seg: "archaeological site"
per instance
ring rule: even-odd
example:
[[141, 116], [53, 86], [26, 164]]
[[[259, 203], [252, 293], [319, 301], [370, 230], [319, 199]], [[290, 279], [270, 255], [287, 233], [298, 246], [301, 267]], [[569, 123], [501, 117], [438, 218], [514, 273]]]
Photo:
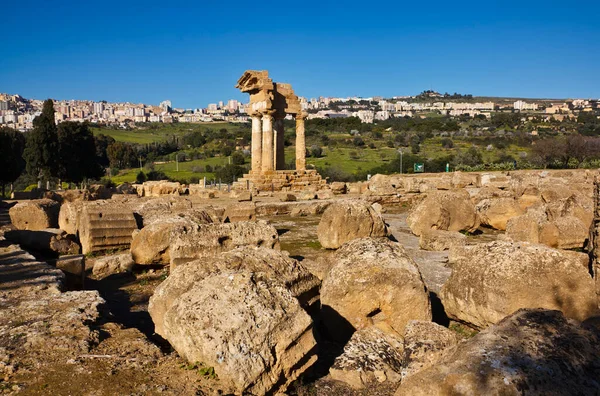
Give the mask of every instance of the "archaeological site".
[[[600, 173], [596, 170], [534, 170], [375, 175], [362, 182], [331, 182], [306, 166], [304, 114], [290, 84], [273, 82], [266, 71], [245, 71], [235, 87], [250, 96], [252, 170], [230, 188], [155, 180], [109, 188], [95, 184], [79, 190], [35, 190], [19, 199], [0, 202], [0, 394], [47, 395], [442, 395], [600, 395]], [[295, 170], [285, 169], [282, 121], [286, 117], [296, 119]]]

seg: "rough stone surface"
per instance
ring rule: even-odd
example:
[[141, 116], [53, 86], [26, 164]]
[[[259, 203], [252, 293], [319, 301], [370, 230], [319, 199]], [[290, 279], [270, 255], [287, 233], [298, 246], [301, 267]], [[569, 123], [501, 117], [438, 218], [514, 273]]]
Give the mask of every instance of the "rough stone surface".
[[450, 191], [439, 191], [431, 193], [420, 203], [416, 207], [412, 209], [407, 219], [408, 224], [414, 234], [419, 236], [424, 232], [431, 229], [435, 229], [453, 231], [465, 231], [474, 232], [479, 226], [479, 219], [474, 206], [471, 201], [468, 193], [464, 190], [454, 190]]
[[58, 227], [63, 230], [67, 232], [68, 234], [77, 235], [78, 229], [79, 219], [81, 211], [84, 205], [84, 201], [80, 200], [65, 202], [60, 206], [58, 221]]
[[373, 383], [380, 383], [385, 382], [396, 383], [400, 382], [401, 377], [403, 354], [403, 342], [401, 338], [387, 334], [375, 327], [370, 327], [355, 332], [345, 346], [343, 354], [336, 358], [333, 365], [330, 369], [330, 374], [333, 379], [344, 382], [355, 388], [364, 388]]
[[598, 394], [600, 369], [600, 338], [596, 329], [580, 325], [564, 317], [560, 312], [537, 309], [522, 309], [500, 322], [459, 345], [435, 365], [404, 380], [397, 391], [396, 396], [462, 395], [468, 396], [485, 395], [518, 395], [522, 394], [543, 395], [589, 395]]
[[562, 310], [567, 317], [583, 320], [599, 313], [594, 291], [594, 283], [588, 271], [588, 256], [584, 254], [553, 249], [540, 245], [505, 242], [492, 242], [490, 243], [459, 247], [451, 250], [449, 260], [453, 271], [451, 276], [441, 290], [441, 299], [447, 315], [451, 318], [482, 328], [498, 322], [503, 318], [521, 308], [541, 308]]
[[186, 262], [199, 258], [224, 252], [245, 246], [279, 249], [279, 239], [277, 231], [273, 226], [262, 220], [253, 222], [242, 222], [219, 224], [196, 225], [191, 227], [186, 227], [176, 234], [172, 234], [171, 245], [169, 254], [171, 268]]
[[134, 262], [129, 252], [127, 253], [123, 253], [112, 255], [102, 257], [94, 260], [93, 267], [93, 275], [100, 278], [119, 273], [126, 272], [130, 272], [134, 266]]
[[256, 205], [252, 202], [240, 202], [242, 203], [233, 204], [226, 207], [224, 215], [225, 222], [232, 222], [251, 221], [256, 219]]
[[58, 227], [58, 217], [60, 208], [60, 204], [53, 200], [45, 199], [34, 200], [19, 202], [9, 210], [10, 219], [12, 223], [17, 229], [35, 231]]
[[283, 392], [291, 382], [316, 361], [315, 349], [316, 345], [312, 332], [312, 321], [295, 296], [294, 291], [298, 292], [303, 288], [305, 276], [310, 276], [306, 270], [302, 271], [300, 264], [290, 268], [290, 258], [277, 259], [276, 255], [283, 254], [267, 249], [251, 249], [247, 248], [177, 267], [165, 282], [159, 286], [150, 301], [149, 311], [156, 325], [156, 331], [169, 341], [182, 357], [191, 362], [203, 362], [206, 366], [213, 367], [220, 380], [234, 387], [239, 393], [260, 394]]
[[84, 206], [80, 215], [78, 227], [78, 232], [83, 254], [99, 251], [116, 249], [129, 248], [131, 243], [133, 231], [138, 229], [136, 220], [131, 209], [123, 205], [104, 201], [94, 201], [86, 203]]
[[424, 250], [433, 251], [439, 251], [448, 250], [455, 246], [461, 246], [467, 244], [467, 237], [459, 232], [451, 231], [435, 230], [428, 230], [422, 233], [419, 239], [419, 247]]
[[340, 340], [347, 340], [354, 329], [358, 330], [374, 325], [389, 334], [402, 335], [406, 324], [411, 320], [431, 320], [431, 309], [428, 293], [416, 264], [406, 253], [401, 245], [383, 238], [363, 238], [350, 241], [337, 251], [333, 259], [335, 263], [321, 286], [321, 300], [323, 308], [323, 319], [331, 336]]
[[165, 265], [170, 263], [170, 250], [172, 241], [174, 236], [187, 231], [187, 229], [199, 224], [211, 224], [213, 221], [209, 214], [205, 212], [192, 211], [178, 215], [157, 220], [146, 226], [134, 235], [131, 245], [131, 254], [135, 263], [144, 265], [155, 264], [163, 264]]
[[404, 339], [404, 352], [402, 362], [402, 378], [405, 378], [417, 372], [432, 366], [443, 357], [450, 347], [458, 344], [459, 340], [456, 333], [442, 326], [432, 322], [422, 321], [410, 321], [405, 328]]
[[315, 303], [318, 296], [320, 281], [296, 260], [290, 258], [286, 253], [265, 248], [255, 248], [243, 247], [215, 256], [209, 256], [189, 262], [173, 269], [167, 280], [158, 287], [150, 301], [149, 310], [155, 324], [155, 331], [159, 334], [163, 335], [163, 323], [165, 314], [177, 298], [193, 288], [196, 282], [203, 279], [210, 274], [231, 271], [247, 271], [266, 273], [282, 282], [300, 302], [301, 306], [308, 307]]
[[498, 230], [506, 230], [507, 223], [510, 219], [521, 215], [524, 213], [517, 201], [513, 198], [497, 198], [493, 199], [484, 199], [477, 204], [476, 209], [479, 215], [482, 224]]
[[369, 203], [357, 200], [344, 200], [333, 202], [324, 212], [319, 224], [317, 231], [319, 241], [324, 248], [333, 249], [337, 249], [345, 243], [355, 238], [372, 237], [384, 237], [388, 235], [387, 227], [382, 218]]

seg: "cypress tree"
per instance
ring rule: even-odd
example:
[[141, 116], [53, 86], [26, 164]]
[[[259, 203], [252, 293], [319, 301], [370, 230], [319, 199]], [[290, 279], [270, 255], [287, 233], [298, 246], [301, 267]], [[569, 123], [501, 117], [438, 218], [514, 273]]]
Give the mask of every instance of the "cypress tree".
[[47, 180], [51, 177], [58, 177], [58, 140], [57, 127], [55, 121], [53, 103], [52, 99], [48, 99], [44, 102], [42, 113], [33, 120], [34, 129], [27, 134], [27, 141], [24, 153], [24, 158], [26, 162], [26, 169], [29, 174], [37, 177], [39, 182], [43, 179]]

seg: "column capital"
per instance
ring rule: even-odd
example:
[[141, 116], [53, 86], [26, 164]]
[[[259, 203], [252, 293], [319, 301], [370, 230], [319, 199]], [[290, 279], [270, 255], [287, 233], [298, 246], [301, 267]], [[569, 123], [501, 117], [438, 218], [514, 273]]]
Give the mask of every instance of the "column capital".
[[274, 114], [275, 114], [275, 110], [262, 110], [260, 114], [264, 117], [268, 117], [273, 118]]
[[304, 112], [300, 112], [295, 115], [295, 119], [298, 120], [304, 120], [308, 117], [308, 113]]

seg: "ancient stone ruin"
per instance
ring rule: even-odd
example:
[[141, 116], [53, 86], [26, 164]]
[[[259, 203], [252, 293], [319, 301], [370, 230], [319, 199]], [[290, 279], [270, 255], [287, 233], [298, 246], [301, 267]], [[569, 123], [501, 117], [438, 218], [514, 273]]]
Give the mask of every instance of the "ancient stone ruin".
[[[251, 171], [233, 185], [235, 189], [248, 189], [252, 187], [260, 191], [269, 190], [283, 191], [308, 189], [317, 190], [327, 183], [315, 170], [306, 170], [305, 120], [308, 115], [302, 111], [299, 100], [295, 94], [290, 84], [273, 82], [268, 75], [268, 71], [261, 71], [247, 70], [238, 81], [236, 87], [243, 92], [250, 94], [250, 102], [248, 106], [248, 113], [252, 119], [251, 158]], [[288, 114], [294, 116], [296, 123], [296, 153], [295, 170], [285, 170], [284, 133], [284, 119]]]

